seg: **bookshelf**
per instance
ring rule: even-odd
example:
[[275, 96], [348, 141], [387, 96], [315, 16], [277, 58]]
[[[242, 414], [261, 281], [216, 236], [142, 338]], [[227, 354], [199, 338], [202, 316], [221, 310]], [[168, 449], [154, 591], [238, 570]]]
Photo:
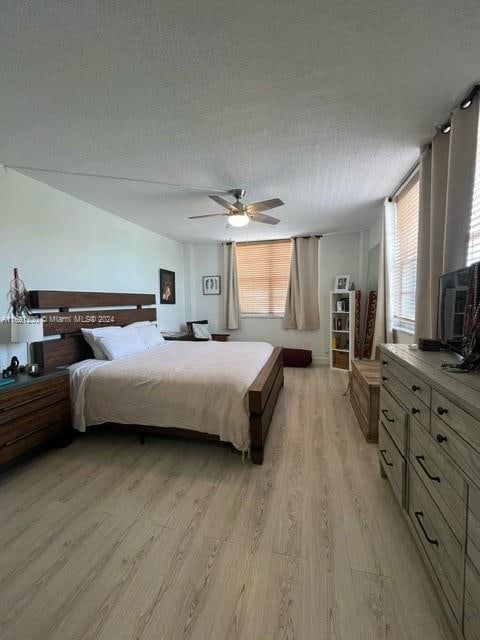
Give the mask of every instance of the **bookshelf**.
[[355, 351], [355, 291], [348, 291], [342, 292], [332, 291], [330, 294], [330, 365], [332, 369], [350, 370]]

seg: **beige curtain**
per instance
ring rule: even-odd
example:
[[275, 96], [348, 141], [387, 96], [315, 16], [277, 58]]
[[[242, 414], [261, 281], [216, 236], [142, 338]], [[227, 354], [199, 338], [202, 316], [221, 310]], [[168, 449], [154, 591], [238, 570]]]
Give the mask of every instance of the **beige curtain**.
[[392, 317], [390, 305], [390, 292], [391, 254], [389, 238], [392, 238], [393, 228], [393, 224], [394, 204], [386, 200], [384, 206], [384, 212], [381, 219], [381, 227], [378, 278], [377, 304], [375, 320], [375, 326], [371, 359], [375, 359], [377, 347], [381, 344], [393, 342], [392, 321]]
[[224, 276], [225, 298], [225, 328], [229, 330], [238, 329], [240, 325], [240, 310], [239, 293], [237, 272], [236, 251], [236, 244], [233, 242], [224, 244]]
[[417, 342], [419, 337], [432, 338], [436, 336], [438, 297], [438, 286], [439, 278], [443, 271], [445, 239], [445, 227], [448, 169], [450, 138], [449, 134], [443, 134], [439, 133], [423, 151], [421, 156], [420, 177], [419, 227], [418, 236], [415, 338]]
[[429, 146], [424, 149], [421, 156], [419, 221], [416, 290], [416, 308], [415, 339], [437, 337], [438, 285], [441, 274], [463, 267], [466, 261], [468, 235], [469, 231], [474, 181], [478, 119], [478, 97], [467, 110], [457, 109], [452, 117], [452, 126], [450, 134], [438, 133]]
[[283, 325], [285, 329], [312, 330], [318, 329], [320, 325], [319, 318], [318, 285], [318, 251], [319, 239], [315, 237], [303, 238], [292, 238], [292, 251], [290, 273]]
[[453, 114], [451, 124], [449, 155], [444, 252], [443, 271], [448, 272], [464, 267], [466, 262], [467, 248], [474, 183], [477, 138], [479, 111], [479, 99], [477, 95], [467, 110], [457, 109]]

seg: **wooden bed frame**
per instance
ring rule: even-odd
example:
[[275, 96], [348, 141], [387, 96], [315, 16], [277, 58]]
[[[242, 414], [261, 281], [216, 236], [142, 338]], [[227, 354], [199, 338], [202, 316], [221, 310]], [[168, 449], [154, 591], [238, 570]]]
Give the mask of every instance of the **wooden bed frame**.
[[[95, 328], [105, 326], [124, 326], [135, 321], [156, 321], [155, 294], [81, 292], [71, 291], [37, 291], [29, 291], [29, 305], [32, 311], [43, 317], [44, 337], [56, 336], [60, 337], [33, 343], [35, 360], [47, 371], [93, 357], [92, 351], [81, 334], [81, 328]], [[283, 370], [282, 349], [277, 347], [273, 351], [270, 357], [248, 390], [251, 449], [252, 461], [257, 464], [263, 464], [265, 443], [277, 398], [284, 381]], [[114, 424], [115, 427], [143, 432], [220, 441], [219, 436], [180, 429], [170, 429], [150, 427], [141, 425], [128, 425]]]

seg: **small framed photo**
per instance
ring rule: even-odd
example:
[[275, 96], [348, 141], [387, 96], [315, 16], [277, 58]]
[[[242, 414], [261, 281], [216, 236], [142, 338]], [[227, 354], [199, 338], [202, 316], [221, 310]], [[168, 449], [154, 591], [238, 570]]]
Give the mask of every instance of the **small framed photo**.
[[203, 295], [220, 295], [221, 291], [221, 275], [214, 275], [212, 276], [203, 276], [202, 283], [203, 281]]
[[335, 277], [335, 292], [345, 292], [349, 290], [351, 277], [350, 275], [339, 275]]

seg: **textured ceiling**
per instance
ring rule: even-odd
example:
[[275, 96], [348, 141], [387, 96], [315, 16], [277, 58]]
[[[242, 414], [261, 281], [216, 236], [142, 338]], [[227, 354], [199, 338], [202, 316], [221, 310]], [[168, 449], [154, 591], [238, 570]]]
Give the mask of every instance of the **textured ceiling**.
[[134, 222], [179, 240], [198, 241], [236, 237], [278, 237], [296, 233], [368, 228], [375, 221], [381, 197], [389, 193], [415, 160], [418, 147], [468, 87], [480, 78], [480, 4], [478, 0], [326, 0], [162, 0], [152, 1], [3, 0], [0, 24], [0, 158], [4, 163], [142, 178], [214, 188], [246, 187], [248, 202], [278, 196], [287, 204], [275, 212], [281, 219], [279, 226], [250, 225], [247, 231], [230, 232], [221, 219], [188, 221], [186, 216], [220, 211], [206, 191], [33, 172], [24, 173]]

